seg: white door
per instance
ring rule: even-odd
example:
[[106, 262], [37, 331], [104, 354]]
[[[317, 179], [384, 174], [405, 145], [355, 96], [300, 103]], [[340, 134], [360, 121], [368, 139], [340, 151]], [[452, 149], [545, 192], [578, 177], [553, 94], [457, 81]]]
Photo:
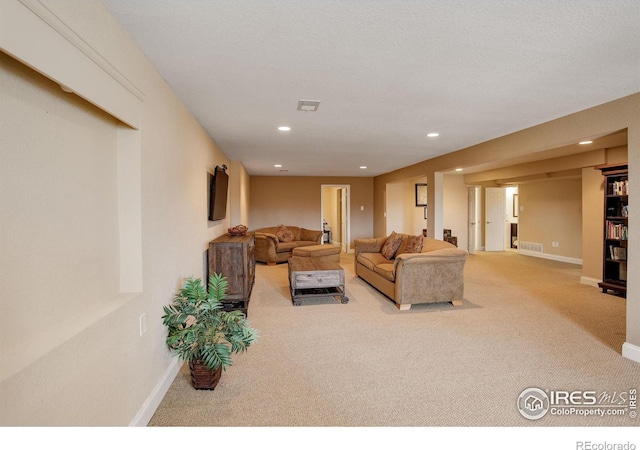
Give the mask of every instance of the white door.
[[504, 188], [497, 188], [489, 187], [485, 189], [485, 251], [501, 251], [505, 250], [506, 216], [506, 194]]
[[469, 186], [468, 191], [468, 246], [467, 250], [469, 254], [474, 254], [477, 247], [478, 227], [479, 223], [478, 210], [478, 201], [479, 187], [475, 186]]

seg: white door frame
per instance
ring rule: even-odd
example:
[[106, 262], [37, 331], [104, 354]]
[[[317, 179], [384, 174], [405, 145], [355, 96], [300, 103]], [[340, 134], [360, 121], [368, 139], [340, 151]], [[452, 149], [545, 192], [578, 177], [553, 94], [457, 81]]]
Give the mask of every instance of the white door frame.
[[469, 254], [474, 254], [478, 246], [480, 226], [479, 203], [481, 188], [480, 186], [468, 186], [468, 239], [467, 250]]
[[343, 223], [344, 223], [341, 241], [342, 252], [350, 252], [350, 185], [344, 184], [321, 184], [321, 200], [320, 223], [320, 229], [322, 229], [323, 221], [323, 212], [325, 200], [324, 195], [324, 188], [330, 187], [341, 188], [343, 191], [343, 214], [344, 212]]

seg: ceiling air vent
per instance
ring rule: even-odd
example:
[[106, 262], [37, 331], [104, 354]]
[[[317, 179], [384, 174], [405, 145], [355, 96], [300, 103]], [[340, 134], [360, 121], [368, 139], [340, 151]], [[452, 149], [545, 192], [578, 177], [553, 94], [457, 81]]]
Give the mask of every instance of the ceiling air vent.
[[318, 101], [306, 100], [299, 100], [297, 110], [307, 112], [312, 112], [317, 111], [320, 102]]

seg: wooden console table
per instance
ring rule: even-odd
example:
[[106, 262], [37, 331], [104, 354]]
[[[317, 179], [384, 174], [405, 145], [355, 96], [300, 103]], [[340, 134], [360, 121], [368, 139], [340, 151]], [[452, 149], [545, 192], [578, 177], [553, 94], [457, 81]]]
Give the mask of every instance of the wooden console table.
[[294, 257], [289, 258], [288, 263], [290, 289], [293, 305], [297, 306], [301, 305], [301, 299], [308, 298], [333, 297], [341, 303], [348, 303], [349, 300], [345, 293], [344, 269], [337, 263], [332, 261], [327, 261], [321, 258], [298, 257]]
[[227, 294], [222, 303], [225, 311], [239, 310], [248, 316], [248, 307], [255, 277], [254, 233], [249, 233], [245, 236], [236, 236], [224, 235], [210, 242], [208, 254], [209, 275], [220, 273], [227, 278], [228, 284]]

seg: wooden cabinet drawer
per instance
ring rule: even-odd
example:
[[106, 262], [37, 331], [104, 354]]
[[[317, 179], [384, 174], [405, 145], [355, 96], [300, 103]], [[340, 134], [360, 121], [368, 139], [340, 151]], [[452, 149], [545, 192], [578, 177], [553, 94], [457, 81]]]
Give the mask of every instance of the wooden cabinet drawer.
[[291, 282], [294, 289], [305, 289], [310, 288], [331, 287], [338, 286], [343, 284], [343, 273], [336, 271], [322, 271], [317, 273], [311, 272], [293, 273]]

